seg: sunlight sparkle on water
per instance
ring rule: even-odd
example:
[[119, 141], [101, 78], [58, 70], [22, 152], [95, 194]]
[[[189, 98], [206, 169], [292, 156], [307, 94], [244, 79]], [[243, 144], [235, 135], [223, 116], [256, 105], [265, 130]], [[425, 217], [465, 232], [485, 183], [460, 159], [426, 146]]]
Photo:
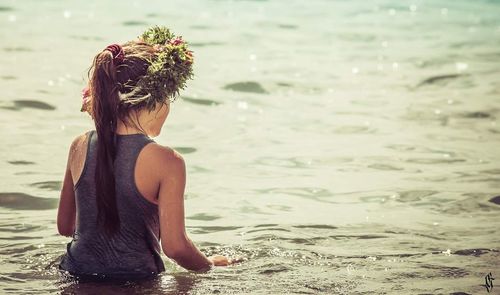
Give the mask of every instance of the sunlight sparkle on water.
[[237, 105], [239, 109], [248, 109], [248, 103], [244, 101], [239, 101]]
[[67, 10], [66, 9], [63, 13], [64, 18], [68, 19], [70, 18], [72, 14], [71, 11]]
[[460, 72], [464, 71], [468, 69], [468, 64], [466, 63], [461, 62], [457, 62], [455, 63], [456, 69], [459, 73]]

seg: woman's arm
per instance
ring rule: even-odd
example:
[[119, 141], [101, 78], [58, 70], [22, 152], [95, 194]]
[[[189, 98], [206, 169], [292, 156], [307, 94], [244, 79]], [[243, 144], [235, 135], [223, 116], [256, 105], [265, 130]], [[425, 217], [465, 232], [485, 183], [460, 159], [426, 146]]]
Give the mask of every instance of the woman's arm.
[[174, 260], [181, 266], [187, 269], [197, 271], [209, 269], [213, 264], [204, 254], [200, 252], [188, 237], [185, 230], [184, 213], [184, 194], [186, 179], [186, 173], [184, 160], [180, 155], [171, 150], [163, 150], [166, 157], [162, 157], [167, 163], [165, 172], [160, 179], [160, 186], [158, 202], [159, 210], [161, 240], [162, 248], [165, 254], [170, 258]]
[[77, 138], [71, 145], [70, 150], [68, 154], [68, 158], [65, 173], [64, 180], [62, 186], [58, 210], [57, 219], [57, 225], [58, 231], [61, 235], [68, 236], [72, 236], [74, 232], [75, 228], [76, 209], [74, 192], [73, 187], [74, 187], [73, 182], [70, 166], [71, 161], [73, 157], [73, 152], [77, 143]]
[[181, 266], [187, 269], [197, 271], [209, 270], [212, 265], [227, 265], [231, 263], [227, 258], [220, 256], [208, 258], [201, 252], [197, 248], [189, 238], [185, 230], [184, 213], [184, 194], [186, 179], [186, 170], [184, 160], [179, 154], [172, 150], [162, 149], [163, 153], [162, 160], [160, 164], [165, 168], [160, 171], [165, 171], [160, 179], [159, 197], [158, 201], [160, 224], [161, 243], [164, 253], [170, 258], [174, 260]]

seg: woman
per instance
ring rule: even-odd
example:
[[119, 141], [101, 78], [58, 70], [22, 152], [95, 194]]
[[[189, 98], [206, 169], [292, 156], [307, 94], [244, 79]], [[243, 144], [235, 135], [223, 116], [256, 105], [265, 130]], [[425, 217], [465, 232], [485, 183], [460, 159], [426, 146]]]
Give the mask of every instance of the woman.
[[115, 44], [109, 46], [95, 57], [91, 68], [88, 92], [84, 97], [83, 110], [88, 111], [94, 121], [96, 130], [77, 137], [71, 145], [60, 200], [57, 219], [58, 230], [61, 235], [73, 237], [59, 267], [73, 275], [80, 277], [139, 279], [158, 274], [165, 270], [161, 256], [161, 250], [170, 258], [186, 269], [198, 271], [209, 269], [212, 265], [223, 266], [231, 264], [231, 260], [223, 256], [207, 257], [199, 251], [186, 234], [184, 220], [184, 193], [186, 177], [185, 164], [182, 156], [170, 148], [157, 144], [150, 138], [158, 135], [169, 113], [169, 103], [185, 86], [185, 82], [192, 77], [192, 52], [187, 49], [187, 44], [163, 27], [155, 27], [146, 31], [139, 40], [127, 42], [122, 46]]

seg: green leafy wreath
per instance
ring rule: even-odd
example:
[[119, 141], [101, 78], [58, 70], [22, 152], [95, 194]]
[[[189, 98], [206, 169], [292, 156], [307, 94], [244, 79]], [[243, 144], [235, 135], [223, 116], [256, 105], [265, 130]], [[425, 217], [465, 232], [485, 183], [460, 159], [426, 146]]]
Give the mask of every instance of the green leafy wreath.
[[194, 78], [192, 69], [193, 59], [192, 51], [188, 50], [188, 44], [183, 40], [181, 36], [176, 36], [167, 28], [163, 26], [156, 26], [148, 29], [139, 37], [142, 41], [154, 47], [158, 52], [153, 60], [149, 60], [150, 64], [147, 71], [147, 75], [143, 76], [138, 83], [138, 87], [150, 94], [153, 102], [162, 102], [167, 96], [172, 102], [179, 94], [180, 90], [185, 89], [187, 80]]

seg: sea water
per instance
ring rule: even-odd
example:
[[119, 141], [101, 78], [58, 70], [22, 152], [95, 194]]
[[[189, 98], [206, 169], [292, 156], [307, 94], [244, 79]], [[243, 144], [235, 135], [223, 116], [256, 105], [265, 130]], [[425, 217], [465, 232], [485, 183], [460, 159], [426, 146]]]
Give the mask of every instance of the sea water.
[[[500, 276], [500, 125], [500, 1], [388, 0], [364, 1], [289, 0], [249, 1], [32, 1], [0, 0], [0, 294], [58, 293], [101, 294], [145, 293], [150, 294], [414, 294], [485, 293], [485, 275]], [[93, 56], [108, 45], [134, 39], [150, 25], [166, 25], [189, 42], [195, 56], [194, 79], [173, 106], [157, 142], [177, 149], [187, 162], [186, 221], [188, 234], [206, 255], [217, 254], [247, 257], [245, 263], [200, 274], [188, 273], [164, 257], [168, 270], [156, 280], [139, 283], [77, 283], [63, 279], [56, 267], [69, 239], [56, 234], [56, 209], [71, 139], [94, 127], [88, 114], [79, 112], [82, 91]]]

